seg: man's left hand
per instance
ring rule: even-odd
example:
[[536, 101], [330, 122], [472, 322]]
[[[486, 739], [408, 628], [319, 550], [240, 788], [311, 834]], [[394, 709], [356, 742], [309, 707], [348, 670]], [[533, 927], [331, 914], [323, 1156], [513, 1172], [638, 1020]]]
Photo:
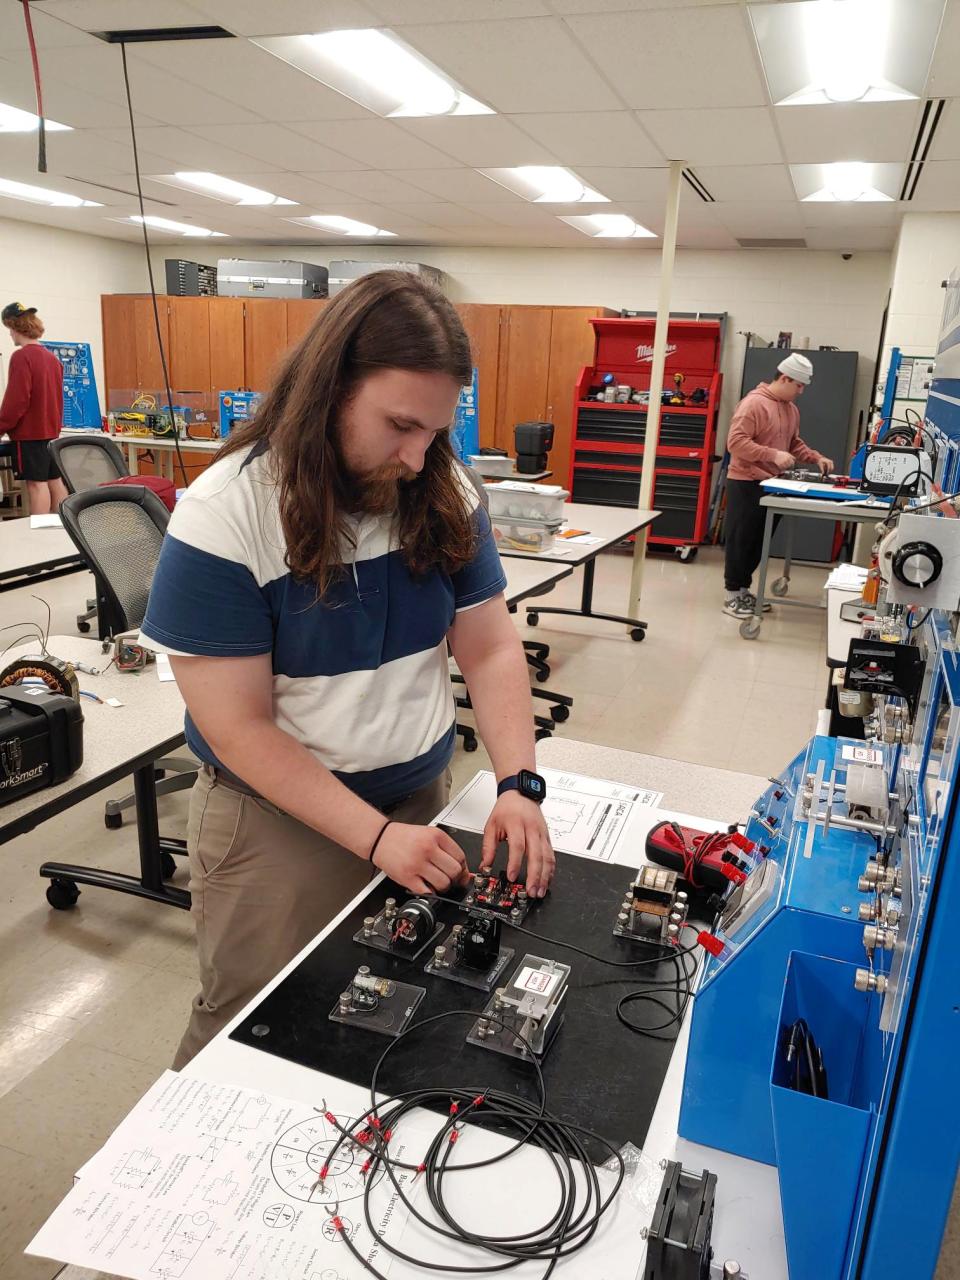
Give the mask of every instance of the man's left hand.
[[485, 825], [482, 850], [481, 870], [485, 872], [493, 865], [498, 841], [507, 841], [509, 850], [507, 877], [513, 883], [519, 878], [524, 856], [526, 860], [526, 889], [530, 898], [541, 898], [545, 895], [554, 875], [556, 862], [547, 827], [539, 805], [516, 791], [509, 791], [498, 798]]
[[819, 469], [822, 475], [826, 476], [834, 472], [834, 463], [832, 459], [820, 457], [817, 463]]

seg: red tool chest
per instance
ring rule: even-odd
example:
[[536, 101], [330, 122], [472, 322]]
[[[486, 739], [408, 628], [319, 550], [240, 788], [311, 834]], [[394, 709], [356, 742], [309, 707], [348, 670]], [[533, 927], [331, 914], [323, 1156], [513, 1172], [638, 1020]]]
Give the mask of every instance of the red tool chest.
[[[678, 547], [699, 545], [706, 535], [722, 375], [719, 370], [721, 330], [720, 321], [676, 319], [669, 322], [663, 391], [674, 391], [676, 373], [683, 374], [684, 405], [662, 405], [652, 506], [663, 512], [651, 528], [650, 543]], [[575, 501], [630, 507], [637, 506], [647, 418], [646, 403], [604, 403], [594, 397], [603, 390], [603, 375], [612, 374], [616, 384], [630, 386], [634, 391], [649, 392], [655, 322], [652, 318], [599, 318], [588, 320], [595, 330], [595, 362], [582, 370], [574, 391], [573, 427], [568, 486]], [[703, 388], [706, 396], [701, 404], [689, 403], [695, 388]]]

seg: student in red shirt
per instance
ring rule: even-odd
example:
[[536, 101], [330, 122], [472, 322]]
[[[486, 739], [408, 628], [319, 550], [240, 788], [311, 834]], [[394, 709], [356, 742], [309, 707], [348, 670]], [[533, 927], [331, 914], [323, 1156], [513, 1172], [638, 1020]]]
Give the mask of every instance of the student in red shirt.
[[63, 372], [59, 359], [39, 343], [45, 328], [33, 309], [16, 302], [6, 305], [0, 313], [3, 325], [9, 330], [16, 349], [10, 359], [7, 386], [0, 409], [0, 435], [7, 434], [13, 443], [14, 472], [26, 483], [31, 514], [46, 514], [57, 511], [67, 492], [48, 448], [48, 442], [60, 436], [63, 413]]
[[751, 616], [757, 600], [750, 589], [752, 576], [761, 560], [765, 513], [759, 502], [763, 494], [761, 483], [800, 462], [816, 466], [824, 476], [833, 470], [834, 462], [806, 444], [799, 435], [800, 415], [796, 402], [812, 379], [813, 365], [806, 356], [792, 352], [777, 365], [777, 376], [768, 383], [761, 383], [743, 398], [734, 412], [726, 441], [730, 459], [726, 489], [727, 509], [725, 528], [725, 584], [724, 613], [740, 619]]

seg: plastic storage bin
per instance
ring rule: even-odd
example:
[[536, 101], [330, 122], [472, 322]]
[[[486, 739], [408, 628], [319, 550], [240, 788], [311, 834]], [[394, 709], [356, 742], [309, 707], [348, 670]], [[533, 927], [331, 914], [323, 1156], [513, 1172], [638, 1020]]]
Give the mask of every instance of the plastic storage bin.
[[[855, 965], [801, 952], [790, 952], [771, 1073], [771, 1095], [777, 1164], [790, 1280], [841, 1280], [866, 1148], [876, 1116], [876, 1102], [882, 1085], [874, 1064], [881, 1062], [879, 1022], [880, 997], [854, 990]], [[784, 1041], [796, 1019], [803, 1018], [820, 1047], [827, 1076], [828, 1098], [815, 1097], [789, 1088], [790, 1069], [785, 1058]]]
[[515, 458], [493, 455], [470, 455], [467, 460], [469, 465], [479, 472], [483, 476], [513, 476], [515, 469]]
[[558, 486], [545, 486], [517, 481], [505, 481], [500, 483], [486, 485], [491, 519], [503, 517], [561, 523], [564, 517], [563, 507], [570, 493]]
[[491, 514], [491, 520], [495, 541], [501, 550], [520, 551], [541, 554], [553, 549], [555, 542], [555, 536], [561, 526], [561, 521], [550, 522], [512, 518], [507, 516], [495, 516]]

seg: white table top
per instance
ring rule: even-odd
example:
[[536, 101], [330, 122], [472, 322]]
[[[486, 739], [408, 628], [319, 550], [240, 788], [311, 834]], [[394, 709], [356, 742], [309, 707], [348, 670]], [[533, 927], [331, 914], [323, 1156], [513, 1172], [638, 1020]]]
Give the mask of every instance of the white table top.
[[851, 500], [832, 500], [824, 498], [812, 498], [801, 495], [767, 494], [760, 499], [761, 506], [788, 513], [803, 515], [828, 517], [838, 521], [866, 522], [881, 519], [889, 513], [889, 504], [874, 500], [855, 501]]
[[493, 480], [521, 480], [535, 483], [552, 476], [553, 472], [549, 470], [542, 470], [531, 473], [522, 473], [515, 468], [507, 473], [497, 469], [489, 469], [482, 464], [470, 464], [472, 470], [476, 471], [480, 476]]
[[0, 521], [0, 579], [50, 568], [60, 564], [75, 562], [82, 567], [83, 561], [75, 545], [62, 527], [31, 529], [29, 516]]
[[829, 665], [842, 665], [846, 663], [849, 650], [850, 641], [861, 636], [861, 622], [844, 620], [840, 614], [840, 607], [848, 601], [858, 599], [861, 595], [861, 591], [853, 587], [827, 586], [827, 661]]
[[[138, 764], [171, 751], [183, 742], [184, 705], [175, 681], [159, 682], [155, 664], [138, 673], [122, 673], [113, 666], [98, 677], [77, 671], [80, 689], [97, 693], [101, 698], [116, 697], [125, 704], [117, 708], [82, 697], [84, 760], [79, 770], [62, 783], [41, 789], [0, 807], [0, 843], [12, 838], [127, 773]], [[99, 641], [55, 634], [48, 639], [48, 652], [64, 660], [79, 661], [103, 671], [111, 655], [103, 655]], [[4, 657], [4, 666], [19, 656], [38, 653], [37, 642], [14, 646]]]
[[[149, 450], [174, 450], [177, 444], [172, 437], [150, 437], [113, 433], [105, 433], [119, 446], [132, 446], [138, 449]], [[215, 453], [222, 447], [224, 442], [221, 438], [209, 439], [189, 439], [180, 437], [180, 450], [188, 450]]]
[[535, 595], [571, 574], [574, 566], [555, 562], [539, 564], [533, 561], [524, 559], [514, 559], [503, 564], [507, 582], [505, 597], [508, 605], [514, 605], [526, 598]]
[[[759, 1280], [787, 1280], [776, 1169], [685, 1142], [676, 1135], [688, 1033], [686, 1025], [679, 1038], [644, 1148], [645, 1155], [656, 1161], [665, 1158], [681, 1159], [687, 1169], [707, 1168], [718, 1175], [713, 1241], [716, 1259], [737, 1258], [746, 1272]], [[568, 769], [664, 791], [664, 804], [680, 811], [727, 818], [743, 816], [766, 782], [762, 778], [556, 738], [536, 744], [539, 764]], [[361, 1109], [369, 1098], [365, 1090], [230, 1040], [228, 1033], [262, 1001], [264, 991], [183, 1070], [187, 1075], [215, 1082], [227, 1082], [315, 1104], [318, 1095], [336, 1097], [340, 1107]], [[271, 990], [310, 953], [350, 910], [349, 905], [265, 990]], [[60, 1280], [92, 1280], [93, 1273], [68, 1266]], [[361, 1268], [340, 1267], [346, 1280], [363, 1280]], [[590, 1272], [589, 1251], [581, 1256], [584, 1276]], [[637, 1241], [637, 1265], [642, 1261], [642, 1243]]]
[[564, 503], [563, 512], [565, 527], [578, 529], [602, 540], [598, 543], [586, 544], [569, 543], [560, 538], [552, 550], [541, 553], [501, 549], [501, 557], [537, 560], [543, 562], [556, 561], [570, 565], [580, 565], [592, 559], [605, 549], [622, 541], [632, 534], [652, 523], [660, 513], [656, 510], [616, 507], [603, 505], [573, 503]]

